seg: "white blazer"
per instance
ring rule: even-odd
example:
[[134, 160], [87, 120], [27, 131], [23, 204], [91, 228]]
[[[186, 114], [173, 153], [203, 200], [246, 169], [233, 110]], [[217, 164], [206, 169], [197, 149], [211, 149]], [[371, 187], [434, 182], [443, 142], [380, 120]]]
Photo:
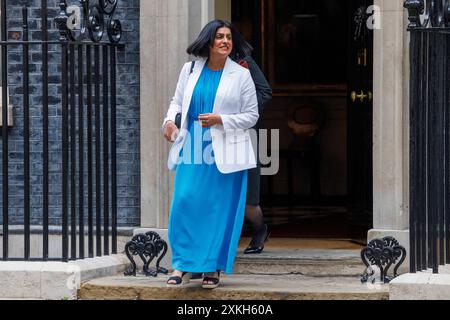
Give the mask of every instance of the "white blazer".
[[[220, 114], [224, 125], [216, 125], [211, 127], [212, 148], [214, 153], [214, 159], [218, 169], [222, 173], [231, 173], [256, 167], [255, 151], [248, 130], [256, 124], [259, 116], [255, 86], [249, 70], [239, 65], [231, 59], [227, 58], [217, 91], [212, 113]], [[170, 104], [166, 117], [163, 122], [163, 127], [168, 120], [174, 121], [177, 113], [182, 112], [180, 133], [174, 142], [169, 153], [168, 168], [174, 171], [180, 159], [179, 154], [185, 142], [188, 128], [186, 119], [193, 92], [207, 59], [196, 60], [192, 73], [190, 75], [191, 62], [187, 62], [183, 67], [180, 74], [175, 93]]]

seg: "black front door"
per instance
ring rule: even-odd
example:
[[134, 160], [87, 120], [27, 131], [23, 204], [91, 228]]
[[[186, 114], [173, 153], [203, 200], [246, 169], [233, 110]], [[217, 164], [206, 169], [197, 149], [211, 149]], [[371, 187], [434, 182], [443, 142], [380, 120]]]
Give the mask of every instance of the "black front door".
[[[286, 218], [298, 237], [308, 236], [364, 239], [372, 221], [372, 47], [373, 31], [367, 28], [367, 21], [370, 16], [367, 12], [372, 0], [250, 0], [246, 1], [232, 0], [232, 21], [254, 47], [254, 58], [261, 67], [273, 89], [274, 97], [262, 115], [263, 128], [280, 130], [280, 169], [277, 176], [261, 176], [261, 204], [271, 210], [276, 219]], [[291, 110], [320, 110], [322, 115], [320, 128], [310, 143], [314, 148], [297, 151], [295, 142], [302, 142], [304, 137], [293, 134], [290, 125]], [[294, 119], [301, 127], [304, 113], [298, 112], [299, 118]], [[321, 232], [313, 232], [315, 227]], [[299, 226], [293, 227], [296, 221]]]
[[347, 132], [348, 156], [347, 170], [348, 174], [348, 215], [354, 237], [364, 237], [367, 230], [371, 228], [372, 220], [372, 126], [373, 85], [372, 81], [373, 75], [373, 28], [371, 28], [372, 12], [368, 12], [373, 2], [372, 0], [352, 0], [349, 8], [350, 12], [348, 55], [348, 100], [347, 117], [348, 128]]

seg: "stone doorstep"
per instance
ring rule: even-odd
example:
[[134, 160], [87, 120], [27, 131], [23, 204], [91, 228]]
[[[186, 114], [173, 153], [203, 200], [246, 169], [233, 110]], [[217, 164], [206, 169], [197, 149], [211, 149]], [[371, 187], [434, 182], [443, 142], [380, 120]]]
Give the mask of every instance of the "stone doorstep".
[[318, 262], [313, 260], [281, 261], [258, 261], [258, 263], [250, 261], [236, 261], [235, 268], [235, 273], [240, 274], [282, 275], [287, 274], [299, 274], [307, 276], [360, 276], [364, 274], [365, 266], [360, 261], [356, 262], [352, 261], [326, 262], [327, 261]]
[[[243, 252], [250, 239], [241, 239], [242, 245], [238, 250], [236, 257], [235, 264], [234, 273], [239, 274], [299, 274], [311, 276], [361, 276], [365, 272], [365, 267], [360, 258], [360, 249], [315, 249], [302, 247], [302, 241], [307, 241], [309, 245], [318, 239], [287, 239], [274, 238], [266, 244], [264, 251], [260, 254], [245, 255]], [[133, 232], [134, 235], [151, 231], [155, 231], [164, 239], [168, 241], [167, 229], [137, 228]], [[171, 253], [170, 245], [167, 254], [161, 262], [161, 266], [170, 269]], [[139, 259], [135, 259], [138, 269], [142, 269], [143, 264]], [[332, 247], [338, 247], [343, 245], [338, 242], [332, 245]], [[334, 240], [327, 240], [330, 242]]]
[[125, 255], [120, 254], [108, 256], [91, 258], [82, 260], [72, 261], [67, 263], [61, 262], [0, 262], [0, 298], [15, 299], [46, 299], [50, 300], [73, 299], [77, 299], [77, 290], [81, 287], [81, 283], [88, 281], [95, 278], [114, 275], [125, 270], [129, 263]]
[[94, 300], [174, 300], [178, 299], [189, 300], [197, 300], [201, 299], [212, 300], [244, 300], [248, 299], [257, 300], [387, 300], [389, 296], [389, 289], [387, 285], [376, 287], [371, 287], [361, 283], [359, 277], [309, 277], [298, 275], [242, 275], [236, 274], [221, 276], [222, 283], [219, 288], [212, 290], [201, 289], [201, 279], [195, 280], [182, 288], [166, 288], [167, 275], [159, 275], [155, 278], [141, 276], [133, 277], [115, 276], [92, 280], [82, 285], [78, 295], [79, 299]]
[[359, 276], [364, 274], [365, 267], [360, 258], [360, 251], [356, 250], [331, 250], [309, 249], [268, 249], [257, 255], [245, 255], [240, 253], [236, 256], [235, 269], [235, 273], [240, 274], [288, 274], [292, 273], [310, 276]]

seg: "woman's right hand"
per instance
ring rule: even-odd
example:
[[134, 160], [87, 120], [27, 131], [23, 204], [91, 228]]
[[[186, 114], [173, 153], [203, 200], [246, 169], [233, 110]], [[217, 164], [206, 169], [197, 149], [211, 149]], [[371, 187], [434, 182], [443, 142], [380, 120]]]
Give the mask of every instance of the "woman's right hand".
[[174, 122], [169, 120], [170, 121], [167, 121], [164, 127], [164, 136], [166, 139], [166, 140], [170, 142], [174, 142], [176, 139], [179, 133], [179, 129], [177, 127]]

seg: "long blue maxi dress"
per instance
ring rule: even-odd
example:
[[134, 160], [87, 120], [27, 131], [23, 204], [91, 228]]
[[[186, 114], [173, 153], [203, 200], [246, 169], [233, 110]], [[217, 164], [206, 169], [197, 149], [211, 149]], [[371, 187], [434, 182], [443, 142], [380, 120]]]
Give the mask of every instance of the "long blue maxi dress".
[[[214, 272], [218, 270], [224, 271], [230, 275], [233, 271], [233, 266], [243, 223], [245, 209], [247, 185], [247, 170], [226, 174], [220, 173], [213, 159], [214, 155], [211, 144], [210, 128], [202, 128], [198, 120], [200, 114], [212, 112], [217, 90], [223, 70], [213, 71], [206, 64], [194, 89], [187, 117], [189, 134], [188, 139], [179, 154], [183, 161], [177, 165], [174, 190], [169, 219], [168, 234], [172, 252], [172, 265], [174, 269], [189, 272]], [[199, 141], [199, 131], [203, 136], [196, 148], [194, 140]], [[209, 158], [201, 156], [205, 154], [213, 155]]]

